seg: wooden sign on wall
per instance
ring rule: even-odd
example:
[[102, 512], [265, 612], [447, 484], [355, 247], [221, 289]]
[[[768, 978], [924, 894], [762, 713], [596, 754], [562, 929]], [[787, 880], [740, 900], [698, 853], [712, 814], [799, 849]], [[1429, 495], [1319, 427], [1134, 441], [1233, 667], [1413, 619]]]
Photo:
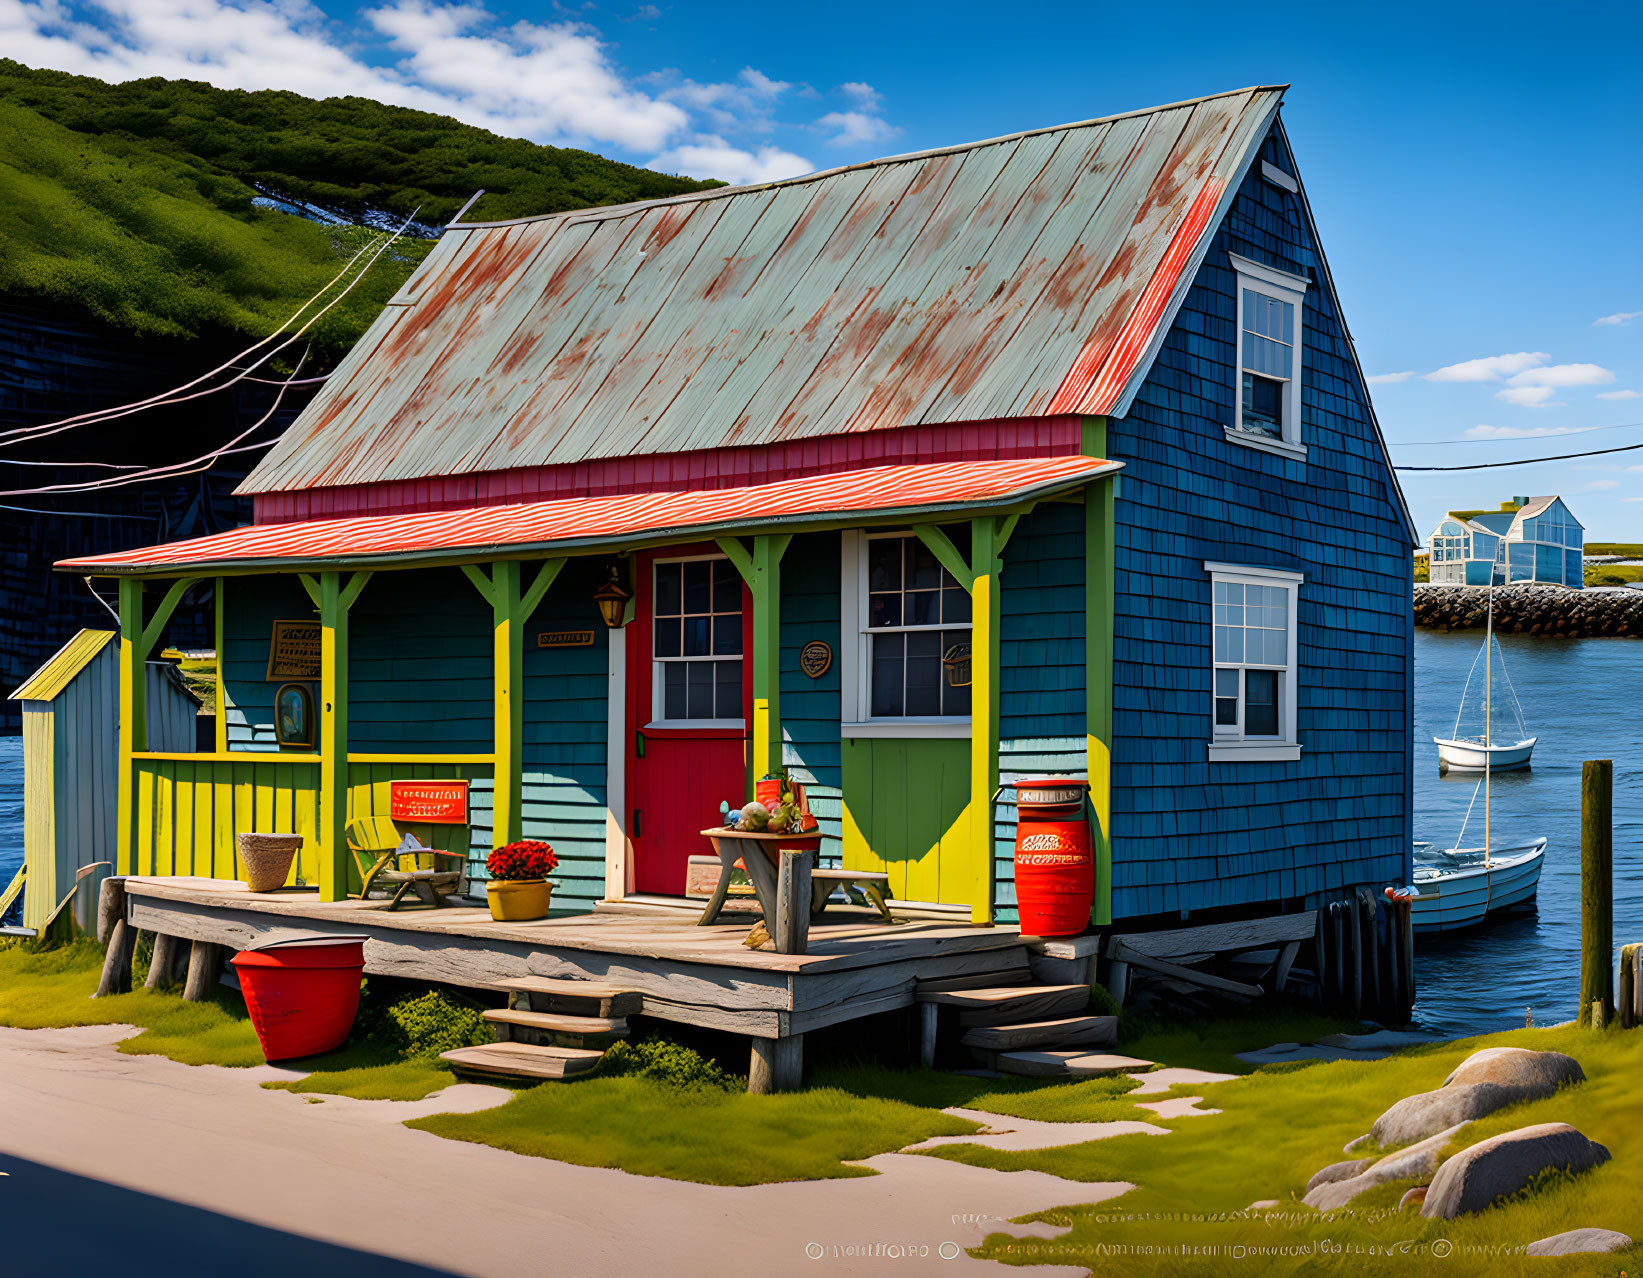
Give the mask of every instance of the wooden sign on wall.
[[592, 630], [543, 631], [537, 635], [537, 644], [538, 648], [561, 648], [593, 646], [596, 633]]
[[813, 640], [806, 643], [800, 651], [799, 664], [802, 672], [813, 679], [825, 674], [832, 664], [833, 655], [831, 647], [825, 642], [820, 640]]
[[440, 824], [468, 824], [468, 780], [390, 781], [390, 818], [396, 821], [422, 822]]
[[273, 625], [265, 680], [278, 682], [319, 680], [321, 676], [321, 624], [316, 620], [275, 620]]

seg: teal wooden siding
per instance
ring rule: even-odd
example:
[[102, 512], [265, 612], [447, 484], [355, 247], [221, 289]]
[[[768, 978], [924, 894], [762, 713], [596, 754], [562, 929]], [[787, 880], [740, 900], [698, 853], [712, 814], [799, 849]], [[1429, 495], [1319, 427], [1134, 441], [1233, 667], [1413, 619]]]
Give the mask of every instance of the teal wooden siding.
[[1016, 794], [1013, 782], [1028, 777], [1061, 776], [1088, 778], [1086, 737], [1081, 731], [1075, 736], [1033, 739], [1000, 739], [1000, 796], [993, 813], [995, 894], [995, 918], [1002, 923], [1013, 923], [1018, 919], [1014, 869], [1014, 850], [1017, 822]]
[[[1319, 902], [1359, 885], [1407, 881], [1412, 798], [1409, 767], [1410, 544], [1334, 298], [1295, 195], [1259, 178], [1259, 162], [1242, 185], [1129, 416], [1109, 426], [1108, 455], [1125, 463], [1116, 506], [1117, 568], [1115, 613], [1113, 797], [1114, 915], [1131, 917], [1280, 902]], [[1205, 560], [1305, 572], [1298, 603], [1298, 762], [1207, 762], [1212, 732], [1212, 611]], [[1224, 437], [1234, 407], [1236, 298], [1230, 251], [1310, 279], [1302, 319], [1303, 462], [1241, 446]], [[1293, 162], [1274, 136], [1260, 156], [1293, 174]]]
[[279, 685], [265, 680], [273, 621], [315, 618], [316, 608], [294, 576], [275, 575], [224, 579], [223, 653], [218, 656], [229, 750], [278, 752], [273, 726], [273, 695]]
[[[820, 862], [837, 868], [842, 862], [843, 803], [840, 730], [841, 714], [841, 647], [840, 618], [841, 538], [837, 532], [796, 536], [784, 556], [782, 572], [780, 682], [784, 766], [805, 786], [808, 801], [824, 832]], [[831, 668], [818, 679], [811, 679], [799, 669], [799, 651], [812, 639], [829, 643], [835, 655]]]

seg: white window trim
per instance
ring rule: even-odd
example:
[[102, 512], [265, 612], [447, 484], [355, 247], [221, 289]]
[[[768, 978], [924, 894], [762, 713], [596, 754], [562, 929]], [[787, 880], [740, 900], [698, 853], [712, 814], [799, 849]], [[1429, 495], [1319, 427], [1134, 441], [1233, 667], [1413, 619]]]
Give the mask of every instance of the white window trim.
[[[841, 737], [934, 739], [970, 737], [972, 719], [968, 716], [913, 717], [903, 716], [874, 717], [870, 715], [870, 632], [867, 628], [867, 580], [866, 559], [869, 536], [860, 530], [848, 529], [841, 533], [841, 637], [839, 658], [841, 670]], [[893, 535], [904, 535], [906, 530], [897, 530]]]
[[[651, 657], [652, 721], [645, 725], [644, 731], [686, 731], [704, 729], [746, 729], [745, 718], [669, 719], [661, 716], [665, 703], [663, 683], [664, 665], [691, 662], [726, 660], [730, 658], [711, 654], [695, 657], [660, 658], [655, 655], [655, 588], [656, 570], [661, 564], [725, 560], [729, 559], [721, 554], [697, 554], [653, 559], [651, 563], [651, 614], [646, 623], [651, 626]], [[746, 652], [737, 655], [737, 660], [745, 662]], [[743, 687], [746, 672], [743, 667]]]
[[1293, 175], [1264, 160], [1261, 163], [1261, 175], [1263, 179], [1292, 193], [1298, 193], [1300, 188], [1298, 180]]
[[1213, 586], [1216, 581], [1267, 586], [1278, 585], [1286, 586], [1289, 600], [1287, 634], [1288, 669], [1281, 683], [1281, 726], [1285, 734], [1279, 738], [1231, 739], [1215, 739], [1213, 670], [1217, 667], [1213, 660], [1213, 609], [1210, 618], [1212, 660], [1211, 703], [1211, 722], [1212, 738], [1208, 746], [1209, 762], [1286, 762], [1299, 760], [1303, 749], [1297, 738], [1298, 670], [1297, 619], [1299, 590], [1305, 579], [1304, 573], [1261, 567], [1205, 561], [1203, 567]]
[[[1230, 252], [1228, 257], [1236, 273], [1235, 298], [1235, 363], [1233, 424], [1225, 428], [1225, 435], [1232, 442], [1258, 450], [1298, 459], [1306, 458], [1306, 449], [1302, 439], [1302, 401], [1301, 388], [1304, 365], [1304, 297], [1310, 281]], [[1242, 400], [1244, 311], [1243, 298], [1246, 289], [1292, 305], [1294, 309], [1295, 336], [1292, 373], [1285, 386], [1284, 434], [1280, 439], [1259, 431], [1243, 429]]]

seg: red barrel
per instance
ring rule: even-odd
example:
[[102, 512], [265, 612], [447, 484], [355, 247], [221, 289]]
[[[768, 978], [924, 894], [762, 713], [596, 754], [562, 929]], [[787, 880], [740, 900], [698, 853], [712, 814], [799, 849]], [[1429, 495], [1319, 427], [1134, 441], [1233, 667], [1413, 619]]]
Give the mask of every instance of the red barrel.
[[1083, 933], [1089, 922], [1095, 887], [1093, 850], [1085, 810], [1088, 782], [1080, 778], [1042, 778], [1016, 782], [1018, 817], [1015, 851], [1015, 883], [1021, 934], [1031, 936], [1063, 936]]
[[247, 1009], [267, 1060], [277, 1061], [319, 1054], [337, 1048], [347, 1039], [357, 1012], [364, 963], [363, 954], [364, 935], [305, 933], [268, 940], [238, 953], [231, 961], [237, 972]]

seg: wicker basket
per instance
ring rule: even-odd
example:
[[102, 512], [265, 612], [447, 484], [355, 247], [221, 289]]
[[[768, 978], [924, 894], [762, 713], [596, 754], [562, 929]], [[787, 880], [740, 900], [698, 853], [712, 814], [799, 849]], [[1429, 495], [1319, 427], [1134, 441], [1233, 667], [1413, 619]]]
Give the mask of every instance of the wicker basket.
[[292, 863], [304, 842], [299, 834], [273, 833], [239, 833], [236, 837], [239, 856], [244, 868], [244, 875], [248, 888], [254, 892], [273, 891], [284, 886]]

